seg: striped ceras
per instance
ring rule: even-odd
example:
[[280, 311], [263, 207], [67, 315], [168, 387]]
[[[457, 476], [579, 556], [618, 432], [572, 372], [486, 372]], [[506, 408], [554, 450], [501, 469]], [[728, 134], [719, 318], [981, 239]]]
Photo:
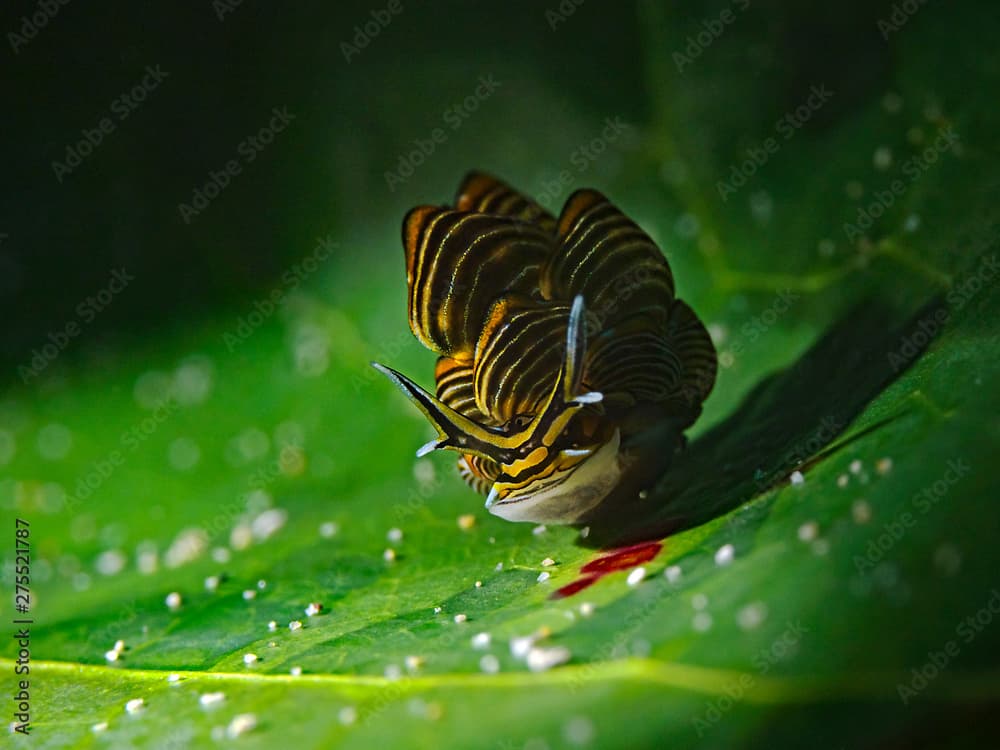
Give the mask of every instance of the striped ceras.
[[408, 396], [435, 428], [439, 436], [418, 450], [418, 457], [442, 447], [462, 453], [457, 466], [464, 480], [485, 495], [489, 512], [512, 521], [575, 523], [584, 521], [630, 475], [652, 460], [648, 446], [629, 453], [630, 446], [643, 446], [643, 437], [669, 424], [670, 445], [655, 445], [659, 454], [671, 454], [683, 442], [682, 431], [694, 422], [715, 381], [717, 357], [706, 329], [688, 305], [675, 298], [673, 277], [664, 255], [647, 234], [596, 190], [582, 189], [570, 196], [557, 219], [531, 200], [490, 175], [473, 172], [463, 180], [453, 206], [418, 206], [403, 221], [410, 328], [423, 345], [440, 355], [435, 369], [436, 397], [393, 369], [372, 363]]

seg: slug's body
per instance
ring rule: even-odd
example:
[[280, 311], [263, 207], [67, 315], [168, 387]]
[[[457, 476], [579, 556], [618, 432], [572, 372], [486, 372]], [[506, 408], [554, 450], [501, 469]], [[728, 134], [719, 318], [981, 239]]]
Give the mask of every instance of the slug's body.
[[491, 176], [474, 172], [464, 179], [453, 207], [420, 206], [407, 213], [403, 227], [411, 331], [426, 346], [440, 355], [435, 372], [436, 397], [390, 368], [374, 365], [400, 387], [434, 425], [439, 437], [419, 450], [418, 456], [440, 447], [460, 451], [459, 472], [472, 487], [488, 495], [486, 505], [494, 515], [516, 521], [571, 523], [583, 521], [617, 487], [648, 473], [653, 457], [642, 438], [668, 425], [673, 442], [665, 453], [671, 454], [684, 429], [696, 419], [716, 377], [716, 355], [707, 331], [689, 307], [674, 297], [673, 277], [662, 253], [642, 230], [595, 190], [579, 190], [568, 199], [559, 218]]

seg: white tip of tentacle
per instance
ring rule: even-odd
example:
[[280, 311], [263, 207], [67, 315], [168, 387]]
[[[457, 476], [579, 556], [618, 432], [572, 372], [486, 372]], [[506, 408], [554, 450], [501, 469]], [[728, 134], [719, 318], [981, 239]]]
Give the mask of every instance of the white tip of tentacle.
[[440, 442], [438, 439], [434, 439], [425, 444], [418, 449], [416, 453], [416, 457], [420, 458], [430, 453], [438, 448]]
[[485, 502], [485, 508], [490, 508], [493, 504], [499, 497], [498, 489], [497, 491], [495, 484], [491, 489]]
[[599, 392], [589, 392], [579, 396], [574, 399], [574, 402], [580, 404], [592, 404], [601, 402], [603, 399], [603, 394]]

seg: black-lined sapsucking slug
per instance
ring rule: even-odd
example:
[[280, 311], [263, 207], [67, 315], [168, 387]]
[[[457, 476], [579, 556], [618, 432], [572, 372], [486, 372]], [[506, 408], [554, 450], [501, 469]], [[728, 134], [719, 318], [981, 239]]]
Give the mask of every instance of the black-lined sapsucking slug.
[[[471, 487], [487, 496], [486, 506], [493, 514], [512, 521], [581, 524], [625, 485], [634, 491], [653, 479], [683, 440], [683, 430], [694, 422], [715, 381], [717, 357], [707, 330], [689, 306], [675, 297], [672, 273], [663, 253], [640, 227], [594, 189], [581, 189], [568, 198], [558, 218], [489, 174], [472, 173], [461, 183], [454, 206], [420, 206], [407, 213], [403, 225], [410, 328], [424, 345], [439, 355], [435, 372], [436, 396], [396, 371], [376, 363], [375, 367], [393, 381], [433, 425], [439, 436], [418, 450], [420, 456], [440, 448], [459, 452], [458, 471]], [[667, 447], [649, 435], [669, 435]]]

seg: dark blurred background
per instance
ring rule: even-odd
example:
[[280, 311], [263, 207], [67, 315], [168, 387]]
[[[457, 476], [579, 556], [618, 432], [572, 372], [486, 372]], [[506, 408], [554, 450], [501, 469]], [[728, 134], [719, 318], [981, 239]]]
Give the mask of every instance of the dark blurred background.
[[[112, 269], [125, 267], [135, 282], [89, 325], [87, 335], [66, 348], [70, 360], [95, 346], [127, 344], [268, 288], [322, 236], [336, 236], [342, 273], [359, 273], [370, 263], [399, 263], [398, 221], [412, 204], [447, 201], [465, 168], [488, 168], [545, 197], [552, 208], [579, 183], [625, 182], [651, 205], [676, 208], [677, 183], [700, 182], [708, 193], [733, 160], [770, 131], [777, 117], [801, 104], [814, 84], [826, 83], [837, 95], [803, 128], [802, 143], [811, 141], [839, 167], [853, 158], [870, 170], [870, 149], [834, 156], [822, 139], [829, 128], [855, 117], [899, 83], [894, 72], [902, 32], [883, 34], [878, 23], [893, 13], [893, 3], [696, 2], [576, 3], [357, 2], [277, 4], [229, 0], [182, 3], [53, 3], [9, 2], [2, 17], [7, 95], [4, 138], [6, 184], [0, 198], [0, 348], [7, 378], [51, 332], [62, 328], [80, 303], [108, 285]], [[547, 191], [577, 145], [598, 134], [609, 116], [629, 123], [628, 136], [572, 183]], [[440, 126], [448, 139], [409, 178], [390, 187], [385, 173], [398, 171], [401, 158]], [[185, 220], [182, 209], [233, 158], [242, 169], [207, 207]], [[819, 163], [801, 164], [801, 143], [794, 166], [784, 154], [769, 171], [775, 202], [804, 188], [786, 179], [789, 169], [816, 175]], [[276, 107], [294, 118], [249, 160], [246, 139], [268, 124]], [[928, 51], [918, 68], [963, 67], [963, 45]], [[70, 153], [104, 118], [114, 127], [68, 171]], [[460, 109], [483, 75], [500, 83], [466, 118]], [[763, 242], [775, 243], [774, 225], [763, 229], [720, 203], [721, 223], [745, 221]], [[673, 58], [707, 30], [712, 37], [687, 66]], [[993, 3], [962, 3], [957, 14], [996, 14]], [[948, 9], [937, 9], [935, 20], [915, 18], [913, 26], [947, 25]], [[884, 138], [885, 127], [862, 116], [858, 126]], [[121, 101], [147, 79], [141, 102]], [[831, 173], [828, 190], [841, 196], [840, 176]], [[797, 213], [780, 233], [794, 236]], [[622, 160], [636, 164], [622, 181]], [[717, 36], [711, 30], [729, 12]]]

